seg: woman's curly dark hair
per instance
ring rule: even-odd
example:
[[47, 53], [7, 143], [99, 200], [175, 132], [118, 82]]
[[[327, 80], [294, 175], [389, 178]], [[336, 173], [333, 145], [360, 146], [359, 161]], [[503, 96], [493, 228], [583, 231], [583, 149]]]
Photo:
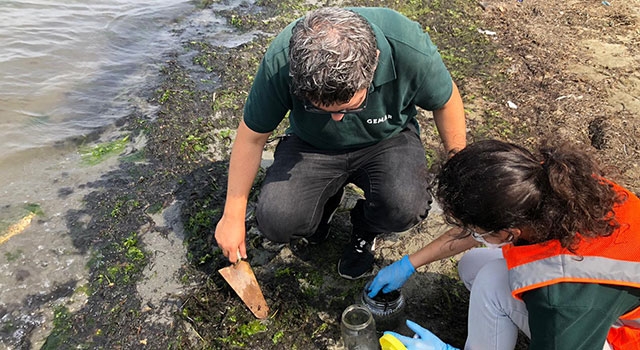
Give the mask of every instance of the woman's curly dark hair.
[[470, 144], [446, 162], [436, 180], [438, 184], [436, 195], [448, 219], [452, 222], [462, 226], [474, 226], [489, 231], [517, 227], [531, 228], [532, 236], [528, 238], [529, 243], [538, 243], [556, 239], [565, 247], [573, 251], [577, 243], [576, 232], [586, 237], [608, 236], [619, 226], [614, 216], [613, 207], [626, 199], [614, 190], [612, 184], [603, 178], [603, 173], [594, 159], [585, 151], [567, 143], [556, 146], [541, 146], [537, 157], [523, 147], [514, 144], [493, 140], [486, 140]]

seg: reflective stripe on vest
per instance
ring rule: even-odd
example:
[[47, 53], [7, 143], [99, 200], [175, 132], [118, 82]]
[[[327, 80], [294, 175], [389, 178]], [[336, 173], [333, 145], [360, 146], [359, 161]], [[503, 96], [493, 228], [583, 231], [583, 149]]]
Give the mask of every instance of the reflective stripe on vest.
[[617, 285], [634, 286], [640, 288], [640, 264], [636, 262], [631, 262], [595, 256], [585, 256], [581, 259], [574, 254], [565, 254], [550, 257], [514, 267], [509, 270], [509, 278], [512, 291], [518, 295], [526, 291], [559, 282], [570, 282], [599, 283]]

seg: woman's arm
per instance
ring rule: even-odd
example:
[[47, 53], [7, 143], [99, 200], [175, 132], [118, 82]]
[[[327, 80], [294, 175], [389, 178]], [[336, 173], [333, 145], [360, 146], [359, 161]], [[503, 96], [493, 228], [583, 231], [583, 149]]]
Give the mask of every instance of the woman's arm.
[[460, 238], [455, 238], [461, 233], [462, 229], [458, 227], [455, 227], [450, 229], [418, 251], [409, 255], [409, 259], [411, 263], [415, 268], [443, 259], [450, 257], [479, 245], [479, 243], [470, 236], [459, 239]]

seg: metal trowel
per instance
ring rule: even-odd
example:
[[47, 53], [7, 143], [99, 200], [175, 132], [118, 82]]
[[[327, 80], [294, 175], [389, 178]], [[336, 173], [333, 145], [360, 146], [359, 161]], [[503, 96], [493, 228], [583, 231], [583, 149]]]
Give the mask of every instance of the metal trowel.
[[269, 309], [254, 273], [251, 268], [249, 263], [242, 260], [239, 251], [237, 253], [238, 259], [236, 263], [230, 266], [217, 270], [237, 294], [245, 304], [258, 319], [265, 319], [268, 315]]

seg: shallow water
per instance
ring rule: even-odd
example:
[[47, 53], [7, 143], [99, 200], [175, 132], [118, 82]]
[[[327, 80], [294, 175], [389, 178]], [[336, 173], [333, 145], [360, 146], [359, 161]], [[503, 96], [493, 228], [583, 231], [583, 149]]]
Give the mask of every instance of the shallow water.
[[[173, 22], [193, 10], [193, 4], [187, 0], [161, 0], [153, 2], [153, 6], [142, 0], [55, 1], [49, 0], [5, 0], [0, 3], [0, 36], [4, 46], [0, 53], [0, 190], [0, 208], [38, 199], [36, 192], [47, 191], [41, 187], [46, 180], [46, 168], [73, 156], [75, 144], [66, 142], [110, 125], [135, 109], [150, 109], [141, 97], [157, 75], [163, 53], [173, 48], [178, 41], [171, 31]], [[4, 210], [0, 215], [0, 220], [12, 220]]]
[[174, 40], [169, 30], [173, 20], [193, 7], [187, 0], [159, 0], [150, 7], [146, 1], [99, 0], [95, 1], [5, 0], [0, 3], [0, 36], [3, 40], [3, 48], [0, 52], [0, 162], [19, 152], [48, 145], [86, 132], [90, 129], [107, 124], [129, 112], [128, 97], [144, 86], [149, 74], [156, 74], [158, 68], [153, 66], [161, 53], [166, 51]]
[[[157, 0], [153, 2], [138, 0], [2, 0], [0, 6], [0, 149], [0, 348], [17, 348], [16, 344], [30, 344], [34, 348], [43, 341], [50, 330], [56, 295], [66, 295], [86, 282], [86, 266], [90, 253], [69, 235], [69, 213], [81, 207], [84, 196], [94, 190], [90, 184], [118, 165], [115, 157], [93, 166], [82, 161], [78, 148], [83, 142], [104, 141], [119, 137], [118, 120], [134, 111], [152, 120], [157, 107], [147, 102], [159, 78], [159, 68], [165, 62], [167, 53], [178, 50], [183, 42], [195, 36], [220, 44], [237, 42], [226, 23], [211, 10], [194, 12], [196, 2], [189, 0]], [[77, 294], [63, 302], [71, 311], [82, 306], [82, 296]], [[24, 224], [9, 238], [6, 233], [15, 223]], [[40, 214], [25, 222], [34, 204]], [[91, 219], [79, 217], [73, 225], [84, 225]], [[180, 59], [188, 63], [189, 56]], [[233, 3], [224, 6], [238, 6]]]

